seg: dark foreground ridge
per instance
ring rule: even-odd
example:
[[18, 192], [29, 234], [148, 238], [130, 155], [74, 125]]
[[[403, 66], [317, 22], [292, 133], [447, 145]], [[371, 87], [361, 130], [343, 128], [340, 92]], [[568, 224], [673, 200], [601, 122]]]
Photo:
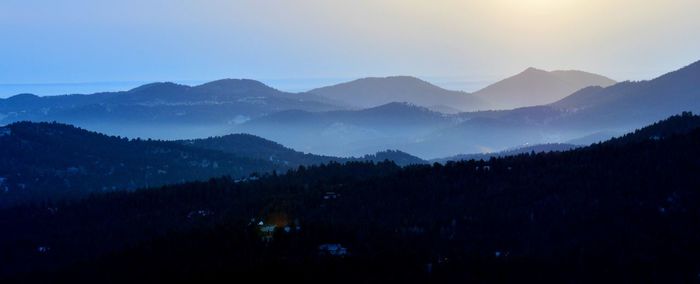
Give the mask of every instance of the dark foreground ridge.
[[569, 151], [501, 157], [485, 161], [469, 161], [400, 167], [392, 163], [355, 162], [298, 168], [283, 175], [268, 175], [244, 182], [223, 178], [155, 189], [101, 194], [79, 202], [26, 206], [0, 211], [0, 222], [6, 233], [0, 234], [1, 274], [7, 279], [28, 282], [71, 281], [75, 282], [178, 281], [199, 282], [237, 280], [336, 282], [513, 282], [517, 281], [562, 282], [696, 282], [700, 271], [700, 193], [700, 129], [685, 126], [696, 123], [699, 117], [686, 113], [619, 139]]
[[203, 139], [172, 141], [133, 139], [106, 135], [59, 123], [37, 122], [18, 122], [0, 128], [0, 209], [28, 202], [70, 200], [82, 198], [94, 193], [128, 190], [209, 179], [213, 177], [230, 176], [235, 179], [242, 179], [268, 172], [284, 172], [302, 165], [306, 166], [331, 162], [362, 161], [379, 161], [390, 160], [402, 165], [428, 163], [416, 157], [400, 151], [384, 151], [358, 158], [342, 158], [302, 153], [265, 139], [253, 135], [239, 134]]

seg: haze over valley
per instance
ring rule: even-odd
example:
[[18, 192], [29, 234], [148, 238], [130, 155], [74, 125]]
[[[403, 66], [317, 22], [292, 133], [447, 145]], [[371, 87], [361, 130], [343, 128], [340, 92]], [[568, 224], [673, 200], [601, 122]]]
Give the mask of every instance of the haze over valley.
[[576, 71], [560, 71], [548, 72], [532, 68], [473, 93], [446, 90], [414, 77], [404, 76], [361, 79], [300, 93], [283, 92], [251, 79], [224, 79], [194, 86], [171, 83], [151, 83], [126, 91], [83, 95], [39, 96], [23, 94], [0, 100], [0, 123], [6, 124], [18, 121], [57, 121], [108, 134], [135, 138], [177, 140], [241, 133], [257, 135], [302, 152], [341, 157], [362, 156], [389, 149], [402, 151], [426, 159], [435, 159], [461, 154], [495, 152], [529, 145], [570, 142], [599, 133], [621, 134], [682, 111], [698, 111], [697, 93], [699, 68], [697, 62], [649, 81], [617, 83], [600, 75]]

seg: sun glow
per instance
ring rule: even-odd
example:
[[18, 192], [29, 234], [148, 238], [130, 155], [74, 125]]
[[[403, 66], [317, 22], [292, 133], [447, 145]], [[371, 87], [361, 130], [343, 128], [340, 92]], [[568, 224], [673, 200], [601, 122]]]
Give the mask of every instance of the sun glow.
[[580, 7], [581, 1], [579, 0], [502, 0], [501, 3], [514, 12], [518, 12], [523, 13], [539, 15], [546, 15], [556, 13], [565, 13], [569, 12], [575, 8]]

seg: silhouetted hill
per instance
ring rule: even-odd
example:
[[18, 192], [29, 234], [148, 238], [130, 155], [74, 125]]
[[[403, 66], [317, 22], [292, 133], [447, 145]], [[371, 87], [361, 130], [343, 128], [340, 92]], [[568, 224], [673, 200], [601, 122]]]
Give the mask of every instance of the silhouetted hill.
[[449, 157], [431, 160], [431, 162], [436, 162], [443, 163], [453, 161], [483, 160], [487, 161], [493, 157], [504, 157], [530, 153], [537, 153], [560, 152], [571, 150], [582, 146], [577, 145], [560, 143], [553, 143], [549, 144], [544, 144], [520, 147], [514, 149], [497, 152], [489, 153], [462, 154]]
[[237, 177], [245, 177], [255, 172], [266, 172], [274, 170], [287, 169], [268, 161], [241, 157], [217, 151], [206, 150], [185, 146], [171, 142], [143, 140], [133, 140], [91, 132], [71, 126], [57, 123], [41, 123], [19, 122], [0, 128], [0, 202], [0, 208], [21, 202], [83, 197], [93, 193], [118, 190], [131, 190], [141, 187], [156, 186], [226, 175]]
[[261, 82], [248, 79], [221, 79], [196, 86], [193, 88], [204, 93], [213, 94], [229, 95], [233, 96], [240, 95], [244, 95], [252, 93], [257, 94], [260, 96], [273, 96], [282, 95], [283, 92], [270, 87]]
[[35, 102], [39, 97], [33, 94], [28, 94], [24, 93], [26, 94], [19, 94], [6, 99], [3, 101], [4, 105], [29, 106], [31, 106], [31, 104]]
[[296, 124], [302, 126], [324, 125], [340, 123], [379, 128], [390, 128], [394, 126], [408, 127], [422, 125], [427, 125], [444, 122], [448, 120], [448, 116], [430, 110], [426, 108], [406, 103], [390, 103], [376, 107], [359, 110], [321, 112], [308, 112], [295, 110], [275, 113], [248, 122], [245, 124], [253, 126], [268, 124], [286, 125], [284, 124], [292, 125]]
[[431, 111], [425, 108], [405, 103], [390, 103], [375, 108], [353, 111], [312, 112], [294, 111], [288, 111], [276, 113], [247, 122], [240, 126], [241, 131], [264, 137], [305, 152], [321, 153], [327, 155], [346, 157], [351, 156], [358, 156], [388, 149], [401, 149], [401, 145], [412, 141], [437, 129], [454, 123], [452, 118], [443, 114]]
[[286, 147], [278, 143], [249, 134], [233, 134], [224, 136], [178, 141], [183, 144], [194, 147], [220, 151], [237, 155], [237, 156], [261, 159], [293, 166], [319, 164], [326, 163], [335, 159], [335, 157], [325, 156], [319, 156], [311, 154], [305, 154]]
[[0, 207], [7, 207], [18, 203], [79, 198], [98, 192], [125, 190], [204, 179], [226, 175], [239, 178], [255, 173], [266, 173], [275, 170], [282, 172], [293, 168], [334, 162], [391, 160], [400, 165], [421, 164], [423, 160], [399, 151], [386, 151], [358, 158], [342, 158], [301, 153], [271, 141], [251, 135], [239, 134], [201, 139], [172, 142], [166, 141], [131, 139], [106, 135], [88, 131], [65, 124], [49, 123], [18, 122], [0, 128]]
[[686, 134], [700, 128], [700, 116], [691, 114], [693, 112], [683, 112], [682, 114], [672, 116], [666, 119], [640, 129], [638, 129], [631, 133], [603, 142], [607, 144], [625, 144], [642, 142], [646, 140], [659, 140], [666, 139], [673, 136]]
[[450, 123], [414, 140], [412, 144], [404, 145], [401, 149], [407, 152], [415, 154], [423, 158], [434, 159], [452, 156], [456, 153], [486, 153], [502, 151], [523, 145], [533, 145], [564, 142], [564, 138], [571, 137], [580, 137], [588, 133], [584, 131], [573, 132], [567, 129], [557, 129], [549, 127], [546, 122], [553, 117], [558, 117], [561, 112], [553, 108], [537, 106], [503, 111], [485, 111], [470, 113], [462, 113], [451, 118]]
[[[364, 119], [364, 123], [379, 125], [383, 123], [414, 125], [438, 123], [443, 122], [446, 116], [442, 114], [414, 104], [402, 102], [394, 102], [371, 108], [355, 111], [345, 111], [341, 113], [347, 117], [359, 121]], [[337, 114], [341, 112], [336, 112]]]
[[472, 94], [485, 102], [490, 109], [509, 109], [546, 104], [554, 102], [563, 98], [583, 88], [591, 86], [609, 86], [615, 83], [615, 81], [600, 75], [579, 71], [555, 71], [549, 72], [533, 68], [528, 69], [514, 76], [502, 80]]
[[390, 160], [401, 166], [427, 163], [425, 161], [403, 152], [390, 150], [382, 151], [372, 155], [368, 155], [358, 158], [352, 157], [350, 158], [318, 155], [296, 151], [290, 148], [285, 147], [278, 143], [248, 134], [232, 134], [230, 135], [201, 139], [183, 140], [179, 142], [185, 145], [200, 148], [214, 150], [232, 154], [241, 157], [264, 160], [294, 168], [301, 166], [317, 165], [332, 162], [367, 161], [381, 162], [385, 160]]
[[622, 135], [623, 133], [616, 131], [598, 131], [582, 136], [567, 140], [564, 142], [568, 144], [579, 145], [588, 145], [605, 141], [609, 140], [612, 138]]
[[442, 109], [446, 107], [454, 108], [464, 111], [481, 109], [483, 103], [478, 99], [468, 93], [443, 89], [417, 78], [408, 76], [379, 77], [365, 78], [309, 91], [308, 93], [335, 99], [360, 108], [370, 108], [394, 102], [405, 102], [429, 108]]
[[400, 166], [416, 165], [427, 164], [427, 161], [417, 157], [398, 150], [384, 150], [371, 155], [366, 155], [360, 159], [353, 159], [356, 160], [360, 160], [376, 162], [377, 163], [385, 161], [390, 161]]
[[[623, 144], [643, 142], [646, 140], [661, 140], [676, 135], [681, 135], [686, 134], [700, 128], [700, 116], [696, 115], [691, 112], [683, 112], [645, 127], [619, 137], [609, 138], [604, 139], [601, 137], [611, 137], [616, 136], [612, 133], [598, 134], [603, 141], [593, 141], [609, 144]], [[564, 143], [551, 143], [520, 147], [513, 149], [490, 153], [481, 153], [457, 155], [444, 158], [429, 160], [432, 162], [439, 162], [443, 163], [449, 161], [490, 159], [492, 157], [502, 157], [516, 155], [525, 153], [560, 152], [574, 149], [587, 145], [582, 144]], [[591, 137], [586, 140], [591, 140]]]
[[[592, 143], [602, 142], [612, 144], [626, 144], [636, 142], [642, 142], [646, 140], [659, 140], [668, 138], [675, 135], [682, 135], [693, 131], [696, 129], [700, 128], [700, 116], [695, 115], [691, 112], [684, 112], [680, 114], [672, 116], [668, 118], [624, 135], [617, 135], [610, 133], [595, 134], [593, 138], [585, 137], [580, 139], [572, 140], [572, 143], [578, 140], [593, 141]], [[580, 142], [578, 145], [582, 145]]]
[[[630, 140], [624, 143], [602, 143], [569, 151], [509, 156], [483, 161], [466, 161], [401, 168], [392, 163], [354, 163], [304, 167], [283, 175], [264, 175], [260, 179], [240, 182], [227, 177], [154, 189], [96, 195], [85, 201], [22, 207], [0, 210], [0, 223], [7, 232], [0, 235], [3, 260], [0, 277], [19, 282], [124, 282], [135, 279], [172, 282], [231, 281], [261, 277], [261, 273], [274, 271], [263, 278], [283, 282], [291, 278], [325, 283], [334, 278], [349, 282], [449, 282], [456, 283], [511, 282], [566, 283], [631, 282], [682, 283], [696, 281], [700, 255], [699, 192], [700, 128], [686, 133], [655, 139]], [[648, 128], [688, 129], [698, 118], [685, 114]]]

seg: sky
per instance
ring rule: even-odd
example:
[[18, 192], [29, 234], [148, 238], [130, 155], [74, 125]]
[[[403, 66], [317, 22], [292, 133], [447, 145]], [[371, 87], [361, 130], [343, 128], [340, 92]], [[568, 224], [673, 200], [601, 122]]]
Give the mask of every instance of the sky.
[[450, 88], [472, 91], [489, 83], [531, 67], [549, 70], [575, 69], [598, 73], [619, 80], [649, 79], [700, 60], [700, 16], [700, 0], [376, 0], [228, 0], [118, 0], [1, 0], [0, 5], [0, 98], [23, 92], [38, 93], [43, 95], [125, 89], [147, 82], [170, 81], [193, 84], [224, 78], [248, 78], [260, 80], [282, 90], [297, 91], [360, 77], [399, 75], [414, 75]]

